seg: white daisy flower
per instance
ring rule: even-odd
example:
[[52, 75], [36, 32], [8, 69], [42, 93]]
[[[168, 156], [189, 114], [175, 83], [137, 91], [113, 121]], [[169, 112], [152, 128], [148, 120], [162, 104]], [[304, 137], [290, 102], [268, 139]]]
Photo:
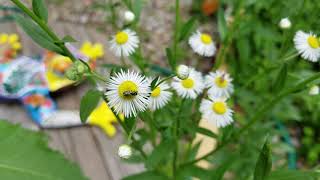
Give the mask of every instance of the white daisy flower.
[[132, 150], [130, 146], [125, 144], [124, 144], [120, 146], [118, 150], [118, 153], [119, 157], [123, 158], [124, 159], [128, 159], [130, 158], [132, 154]]
[[214, 55], [216, 51], [215, 43], [213, 42], [212, 37], [208, 34], [202, 33], [199, 31], [198, 31], [192, 35], [189, 39], [189, 44], [193, 50], [201, 56], [210, 57], [214, 56]]
[[190, 72], [190, 68], [188, 66], [184, 65], [179, 65], [177, 68], [176, 73], [179, 79], [180, 78], [182, 80], [187, 79], [189, 76]]
[[139, 40], [137, 35], [136, 32], [133, 31], [129, 29], [125, 29], [125, 30], [119, 32], [114, 36], [110, 42], [111, 46], [110, 48], [113, 52], [114, 50], [115, 55], [119, 57], [123, 56], [126, 57], [131, 55], [139, 45]]
[[234, 89], [233, 88], [232, 79], [228, 73], [221, 71], [215, 71], [217, 72], [212, 72], [205, 76], [205, 84], [208, 89], [209, 87], [208, 92], [209, 96], [216, 97], [223, 97], [228, 98], [232, 94]]
[[[159, 109], [163, 107], [168, 103], [172, 96], [172, 92], [169, 91], [170, 87], [166, 82], [163, 82], [153, 90], [152, 91], [150, 97], [149, 108], [154, 111], [155, 110]], [[152, 81], [150, 78], [149, 80], [150, 84]], [[157, 83], [156, 84], [160, 82], [160, 78]]]
[[212, 100], [209, 100], [205, 99], [201, 102], [200, 107], [200, 111], [202, 114], [202, 118], [207, 120], [212, 123], [218, 127], [224, 127], [232, 123], [233, 121], [232, 114], [233, 116], [233, 111], [229, 108], [228, 107], [225, 101], [227, 99], [219, 98], [212, 98]]
[[105, 94], [108, 100], [108, 105], [115, 110], [116, 114], [122, 113], [125, 117], [129, 117], [136, 116], [138, 111], [143, 111], [147, 108], [149, 101], [150, 91], [150, 87], [148, 82], [146, 78], [140, 75], [139, 73], [132, 71], [125, 72], [121, 70], [121, 72], [117, 73], [109, 79], [106, 88], [106, 92]]
[[279, 23], [279, 27], [282, 29], [290, 29], [292, 24], [291, 23], [290, 19], [288, 17], [286, 18], [282, 18]]
[[317, 62], [320, 57], [320, 43], [318, 38], [312, 32], [308, 33], [306, 33], [302, 31], [298, 31], [295, 35], [294, 39], [295, 47], [303, 58], [308, 60], [312, 62]]
[[203, 91], [204, 87], [204, 85], [202, 75], [200, 72], [198, 72], [192, 68], [190, 68], [190, 73], [188, 78], [183, 80], [182, 80], [177, 77], [173, 78], [172, 87], [175, 89], [179, 96], [183, 97], [184, 98], [189, 98], [194, 99]]

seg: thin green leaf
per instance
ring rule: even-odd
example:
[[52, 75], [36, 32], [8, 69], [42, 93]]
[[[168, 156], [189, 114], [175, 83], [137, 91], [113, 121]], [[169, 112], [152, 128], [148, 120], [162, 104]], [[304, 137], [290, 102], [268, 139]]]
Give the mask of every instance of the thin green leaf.
[[202, 142], [203, 141], [200, 141], [196, 143], [191, 149], [188, 153], [187, 156], [187, 160], [189, 160], [190, 161], [195, 159], [199, 149]]
[[214, 138], [218, 138], [218, 135], [213, 132], [212, 131], [205, 128], [199, 127], [197, 127], [196, 129], [196, 133], [197, 132], [204, 135]]
[[269, 174], [271, 170], [272, 165], [271, 152], [270, 145], [268, 141], [269, 140], [267, 140], [264, 145], [260, 153], [258, 161], [257, 161], [254, 173], [254, 180], [265, 180]]
[[168, 158], [168, 152], [169, 152], [174, 148], [172, 140], [164, 140], [156, 147], [148, 158], [146, 162], [146, 166], [150, 168], [154, 168], [161, 163], [164, 159]]
[[179, 41], [183, 41], [184, 40], [190, 35], [194, 28], [196, 22], [196, 18], [194, 17], [191, 18], [182, 26], [180, 36]]
[[68, 35], [66, 37], [65, 35], [61, 41], [65, 43], [68, 42], [77, 42], [77, 40], [75, 40], [72, 36]]
[[132, 7], [132, 9], [136, 17], [136, 21], [138, 22], [140, 18], [141, 13], [143, 6], [144, 1], [142, 0], [133, 0]]
[[163, 175], [153, 171], [147, 171], [137, 174], [132, 175], [124, 178], [121, 180], [169, 180], [169, 178]]
[[278, 92], [282, 90], [285, 84], [287, 78], [288, 72], [288, 68], [286, 63], [285, 63], [280, 70], [273, 85], [273, 90], [274, 92]]
[[200, 179], [211, 179], [210, 176], [211, 176], [211, 172], [207, 170], [202, 168], [195, 165], [190, 165], [188, 166], [182, 167], [182, 168], [178, 170], [178, 178], [176, 179], [187, 179], [191, 177], [194, 177]]
[[86, 122], [87, 120], [87, 119], [91, 113], [97, 106], [100, 100], [101, 94], [101, 92], [96, 90], [89, 90], [82, 98], [80, 106], [80, 118], [82, 122]]
[[0, 169], [0, 175], [1, 179], [6, 180], [51, 180], [64, 179], [73, 180], [71, 179], [82, 180], [87, 179], [82, 173], [79, 167], [73, 163], [65, 159], [63, 155], [57, 151], [49, 150], [48, 143], [48, 138], [42, 133], [27, 130], [18, 125], [13, 125], [3, 120], [0, 120]]
[[151, 83], [151, 90], [154, 90], [155, 87], [160, 78], [159, 75], [158, 77], [154, 78], [152, 82]]
[[48, 19], [48, 11], [46, 6], [43, 0], [33, 0], [32, 2], [32, 6], [34, 14], [44, 21], [45, 22], [47, 23]]
[[172, 50], [170, 48], [166, 48], [166, 54], [168, 61], [169, 64], [172, 70], [175, 70], [176, 63], [174, 58], [173, 55]]
[[226, 38], [227, 34], [227, 25], [226, 20], [224, 14], [224, 9], [222, 8], [221, 7], [218, 11], [218, 31], [219, 31], [222, 42], [224, 42]]
[[55, 44], [54, 43], [52, 39], [48, 36], [46, 32], [45, 32], [37, 25], [30, 20], [19, 15], [15, 15], [14, 17], [16, 21], [25, 32], [39, 45], [44, 48], [60, 54], [63, 54], [63, 52], [60, 47], [59, 47]]

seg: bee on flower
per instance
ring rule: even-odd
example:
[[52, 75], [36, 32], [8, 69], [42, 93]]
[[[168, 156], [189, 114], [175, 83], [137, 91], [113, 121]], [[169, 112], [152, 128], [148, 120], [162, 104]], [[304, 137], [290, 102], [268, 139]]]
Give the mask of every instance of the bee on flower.
[[221, 98], [211, 97], [209, 101], [209, 99], [203, 99], [200, 105], [200, 111], [202, 114], [202, 118], [205, 119], [211, 123], [212, 123], [218, 127], [224, 127], [232, 123], [233, 121], [233, 110], [230, 109], [227, 104], [225, 98]]
[[210, 96], [217, 97], [224, 97], [228, 98], [232, 94], [234, 90], [232, 82], [232, 79], [228, 73], [221, 71], [217, 70], [219, 71], [214, 72], [210, 72], [207, 76], [206, 74], [205, 81], [206, 86], [208, 89], [208, 93]]
[[106, 90], [105, 94], [108, 100], [108, 105], [115, 110], [116, 114], [122, 114], [126, 117], [136, 116], [138, 112], [145, 111], [148, 106], [149, 102], [150, 90], [150, 85], [147, 79], [143, 76], [138, 73], [133, 71], [129, 71], [125, 72], [121, 70], [121, 71], [117, 73], [109, 79], [106, 86]]
[[215, 55], [216, 49], [215, 44], [210, 35], [205, 33], [200, 33], [202, 32], [198, 31], [192, 35], [189, 39], [189, 44], [193, 50], [194, 51], [198, 54], [205, 57], [211, 57]]
[[116, 56], [121, 57], [121, 56], [125, 57], [129, 56], [134, 53], [136, 48], [138, 48], [139, 44], [139, 40], [137, 35], [136, 32], [133, 31], [129, 29], [125, 29], [125, 30], [119, 32], [115, 35], [113, 37], [111, 41], [110, 42], [111, 46], [110, 49], [114, 52]]
[[[150, 109], [154, 111], [155, 110], [159, 109], [165, 106], [170, 100], [172, 96], [172, 92], [170, 92], [170, 86], [165, 82], [163, 82], [159, 85], [153, 90], [151, 92], [149, 106]], [[160, 81], [160, 78], [156, 83], [157, 85]], [[150, 84], [152, 81], [150, 78], [149, 80]]]
[[302, 31], [298, 31], [295, 35], [294, 40], [295, 47], [301, 56], [303, 58], [312, 62], [317, 62], [320, 57], [320, 44], [319, 40], [317, 36], [311, 32], [310, 33], [306, 33]]
[[201, 94], [204, 88], [203, 78], [201, 73], [192, 68], [190, 68], [190, 72], [188, 78], [184, 79], [185, 80], [180, 79], [177, 77], [173, 78], [172, 86], [180, 97], [194, 99], [200, 94]]

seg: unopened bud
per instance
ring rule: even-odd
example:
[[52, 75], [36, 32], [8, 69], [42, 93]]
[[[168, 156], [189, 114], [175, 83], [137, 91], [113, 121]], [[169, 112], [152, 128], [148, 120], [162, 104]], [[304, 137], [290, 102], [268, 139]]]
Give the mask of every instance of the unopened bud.
[[124, 144], [120, 146], [118, 150], [118, 153], [119, 157], [126, 159], [130, 158], [132, 154], [132, 150], [130, 146], [125, 144]]
[[184, 65], [179, 65], [177, 68], [176, 73], [179, 79], [184, 80], [188, 78], [190, 73], [190, 68], [188, 66]]

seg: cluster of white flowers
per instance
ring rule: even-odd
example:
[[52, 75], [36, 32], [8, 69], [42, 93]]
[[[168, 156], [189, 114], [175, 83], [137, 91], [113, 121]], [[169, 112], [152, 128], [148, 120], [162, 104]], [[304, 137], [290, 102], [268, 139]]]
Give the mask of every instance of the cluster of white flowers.
[[[229, 124], [233, 121], [232, 117], [233, 111], [227, 106], [226, 101], [233, 92], [232, 79], [227, 72], [220, 71], [212, 72], [203, 77], [202, 73], [197, 71], [193, 68], [185, 65], [179, 65], [176, 70], [176, 75], [171, 82], [163, 82], [159, 79], [155, 84], [160, 84], [152, 89], [151, 88], [152, 79], [144, 76], [136, 72], [130, 71], [125, 72], [121, 71], [111, 77], [107, 84], [105, 94], [108, 100], [109, 106], [113, 108], [116, 113], [120, 113], [127, 117], [136, 116], [138, 112], [145, 111], [147, 108], [153, 111], [163, 107], [169, 102], [173, 94], [171, 88], [176, 91], [177, 95], [183, 98], [191, 99], [195, 99], [207, 89], [208, 99], [204, 99], [201, 104], [200, 110], [203, 116], [203, 118], [215, 124], [219, 127], [223, 127]], [[139, 40], [135, 32], [129, 29], [127, 29], [117, 33], [110, 42], [111, 48], [117, 56], [128, 56], [132, 54], [139, 45]], [[197, 31], [189, 39], [189, 44], [196, 53], [202, 56], [208, 57], [215, 56], [216, 48], [211, 36], [208, 34]]]

